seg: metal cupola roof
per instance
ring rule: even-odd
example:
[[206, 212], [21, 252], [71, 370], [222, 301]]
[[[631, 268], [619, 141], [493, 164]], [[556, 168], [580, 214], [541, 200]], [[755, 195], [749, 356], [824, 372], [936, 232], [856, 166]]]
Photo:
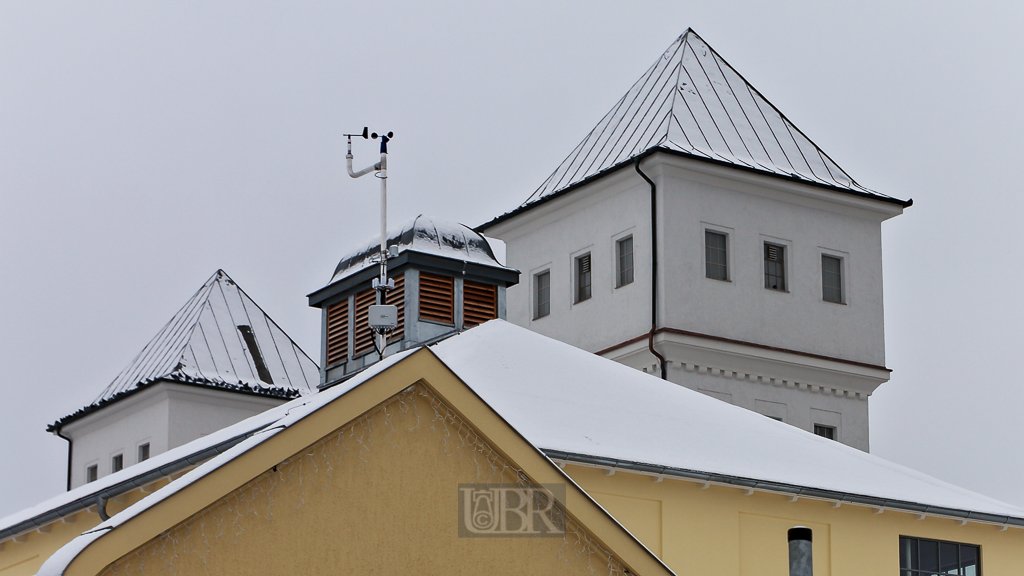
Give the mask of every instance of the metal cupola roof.
[[881, 194], [860, 185], [815, 144], [734, 69], [691, 28], [678, 37], [520, 208], [525, 207], [619, 166], [648, 151], [660, 150], [738, 167], [909, 206], [909, 202]]
[[50, 430], [55, 429], [157, 382], [169, 381], [282, 398], [291, 398], [313, 392], [319, 380], [319, 367], [223, 270], [217, 270], [113, 381], [101, 393], [91, 404], [51, 425]]
[[[421, 214], [396, 229], [389, 231], [387, 246], [397, 246], [400, 254], [407, 252], [415, 252], [512, 271], [498, 261], [487, 239], [479, 233], [462, 224], [434, 219]], [[366, 243], [359, 249], [343, 257], [337, 266], [329, 284], [345, 279], [373, 265], [373, 259], [379, 252], [379, 240], [375, 239]]]

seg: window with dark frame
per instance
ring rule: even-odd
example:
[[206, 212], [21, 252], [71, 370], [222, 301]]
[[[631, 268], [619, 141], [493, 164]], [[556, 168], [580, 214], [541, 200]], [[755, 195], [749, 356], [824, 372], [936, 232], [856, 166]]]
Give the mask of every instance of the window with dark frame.
[[962, 576], [981, 576], [980, 557], [980, 547], [976, 545], [900, 536], [900, 576], [931, 576], [937, 574], [948, 574]]
[[550, 271], [546, 270], [534, 275], [534, 320], [550, 314]]
[[86, 483], [90, 483], [96, 481], [98, 478], [98, 465], [94, 464], [87, 467], [86, 474]]
[[785, 247], [780, 245], [764, 243], [764, 264], [765, 288], [780, 291], [786, 291], [785, 258]]
[[617, 282], [616, 287], [621, 287], [630, 284], [634, 281], [633, 239], [631, 235], [621, 239], [616, 242], [617, 263]]
[[824, 437], [831, 440], [836, 440], [836, 427], [818, 424], [814, 424], [814, 434]]
[[138, 446], [138, 462], [142, 462], [148, 460], [150, 456], [150, 443], [145, 443]]
[[822, 278], [823, 300], [828, 302], [839, 303], [843, 303], [842, 286], [842, 260], [838, 257], [822, 254]]
[[117, 472], [123, 469], [123, 454], [117, 454], [112, 457], [111, 462], [111, 472]]
[[706, 277], [712, 279], [728, 281], [727, 235], [726, 234], [709, 230], [705, 230], [705, 249]]
[[578, 303], [590, 299], [592, 295], [591, 278], [592, 280], [591, 263], [591, 253], [586, 253], [575, 258], [576, 297], [574, 302]]

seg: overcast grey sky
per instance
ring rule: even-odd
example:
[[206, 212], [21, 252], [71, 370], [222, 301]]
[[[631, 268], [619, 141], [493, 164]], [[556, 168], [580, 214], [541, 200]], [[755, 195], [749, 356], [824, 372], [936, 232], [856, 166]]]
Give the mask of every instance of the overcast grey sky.
[[[376, 232], [376, 180], [350, 181], [344, 171], [344, 132], [370, 128], [396, 132], [389, 160], [391, 219], [395, 224], [421, 212], [475, 226], [522, 203], [679, 33], [690, 26], [863, 186], [916, 202], [904, 215], [884, 224], [887, 364], [895, 373], [871, 399], [873, 453], [1022, 506], [1024, 388], [1017, 362], [1022, 331], [1019, 155], [1024, 122], [1019, 95], [1024, 94], [1024, 6], [1018, 3], [858, 2], [675, 2], [519, 2], [499, 8], [483, 2], [172, 2], [0, 2], [0, 517], [63, 491], [67, 444], [43, 431], [48, 423], [90, 402], [215, 270], [223, 267], [310, 355], [317, 355], [319, 319], [303, 296], [326, 283], [340, 255]], [[357, 148], [357, 165], [371, 161], [371, 146]]]

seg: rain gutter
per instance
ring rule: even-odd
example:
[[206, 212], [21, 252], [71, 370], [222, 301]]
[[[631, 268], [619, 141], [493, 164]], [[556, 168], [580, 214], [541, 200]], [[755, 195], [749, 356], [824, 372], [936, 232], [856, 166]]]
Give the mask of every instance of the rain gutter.
[[928, 505], [909, 501], [888, 499], [843, 492], [713, 473], [668, 467], [547, 449], [542, 449], [547, 458], [608, 469], [621, 470], [655, 476], [670, 477], [772, 492], [817, 499], [861, 505], [881, 509], [889, 509], [921, 514], [927, 514], [997, 524], [1024, 527], [1024, 518]]
[[166, 477], [187, 468], [203, 462], [233, 447], [263, 429], [259, 428], [239, 435], [203, 450], [178, 459], [158, 468], [81, 497], [73, 501], [18, 523], [8, 528], [0, 529], [0, 542], [19, 534], [31, 531], [96, 505], [101, 519], [106, 520], [105, 504], [109, 500]]

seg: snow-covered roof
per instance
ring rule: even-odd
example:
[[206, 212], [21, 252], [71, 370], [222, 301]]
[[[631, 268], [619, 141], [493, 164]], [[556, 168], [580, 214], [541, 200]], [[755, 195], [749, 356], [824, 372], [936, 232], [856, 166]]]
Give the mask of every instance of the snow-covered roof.
[[434, 345], [432, 351], [480, 396], [534, 445], [544, 449], [796, 486], [958, 510], [1024, 518], [1024, 510], [936, 479], [920, 472], [721, 401], [500, 320], [494, 320]]
[[857, 183], [735, 70], [694, 31], [687, 29], [661, 56], [601, 120], [523, 205], [528, 205], [617, 166], [651, 149], [659, 149], [728, 164], [904, 204], [904, 202], [868, 189]]
[[[500, 263], [486, 238], [465, 225], [431, 218], [422, 214], [395, 229], [389, 230], [387, 246], [398, 246], [399, 254], [408, 251], [447, 257], [451, 259], [511, 270]], [[344, 279], [372, 265], [379, 251], [379, 236], [342, 258], [337, 266], [330, 283]]]
[[[1024, 510], [710, 397], [502, 321], [493, 320], [431, 346], [432, 352], [506, 421], [535, 446], [549, 453], [555, 451], [770, 482], [785, 486], [815, 488], [834, 493], [868, 496], [895, 503], [918, 503], [947, 513], [980, 512], [1019, 525], [1024, 524]], [[0, 520], [0, 531], [132, 477], [140, 477], [174, 459], [180, 459], [245, 433], [252, 435], [72, 541], [46, 562], [38, 574], [61, 574], [61, 568], [98, 536], [147, 510], [413, 354], [416, 348], [386, 358], [346, 381], [317, 394], [299, 398], [145, 462]]]
[[90, 405], [54, 424], [58, 427], [90, 411], [120, 398], [156, 381], [167, 380], [287, 398], [309, 393], [319, 382], [319, 368], [279, 326], [222, 270], [217, 270], [129, 364], [96, 398]]

